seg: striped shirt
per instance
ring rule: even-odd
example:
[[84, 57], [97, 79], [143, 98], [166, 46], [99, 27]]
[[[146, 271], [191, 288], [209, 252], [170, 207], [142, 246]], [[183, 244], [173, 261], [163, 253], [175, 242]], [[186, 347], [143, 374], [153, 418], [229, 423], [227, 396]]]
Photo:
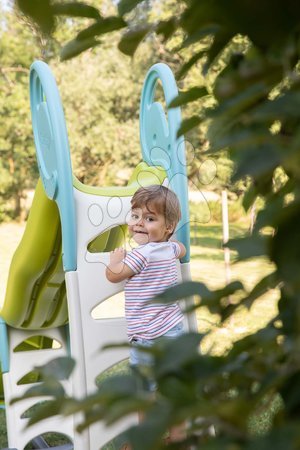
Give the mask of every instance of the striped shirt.
[[128, 253], [124, 259], [124, 263], [130, 267], [135, 273], [132, 277], [126, 280], [125, 289], [125, 312], [127, 323], [127, 332], [129, 341], [136, 337], [147, 339], [153, 339], [163, 335], [177, 324], [183, 320], [183, 315], [178, 304], [174, 303], [163, 304], [159, 303], [148, 303], [152, 298], [161, 293], [167, 288], [177, 284], [177, 267], [176, 260], [179, 256], [180, 250], [178, 243], [170, 241], [165, 242], [153, 242], [140, 246]]

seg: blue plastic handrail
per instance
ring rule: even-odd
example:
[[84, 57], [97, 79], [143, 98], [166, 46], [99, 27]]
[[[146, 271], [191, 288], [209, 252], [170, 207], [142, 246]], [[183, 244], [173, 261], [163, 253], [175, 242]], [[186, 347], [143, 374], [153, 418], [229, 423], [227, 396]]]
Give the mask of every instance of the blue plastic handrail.
[[30, 78], [30, 97], [33, 129], [39, 169], [45, 190], [49, 198], [56, 201], [60, 212], [62, 230], [63, 260], [64, 271], [75, 271], [77, 266], [76, 255], [77, 251], [76, 238], [76, 221], [73, 191], [72, 172], [68, 139], [64, 115], [59, 93], [55, 80], [48, 65], [41, 61], [36, 61], [31, 65]]
[[184, 136], [177, 138], [177, 133], [181, 123], [181, 114], [179, 106], [178, 108], [167, 109], [167, 115], [162, 104], [154, 100], [158, 80], [161, 81], [167, 107], [170, 103], [178, 94], [177, 87], [174, 76], [171, 70], [166, 64], [158, 63], [151, 67], [146, 76], [143, 88], [140, 109], [140, 137], [143, 159], [150, 165], [161, 166], [166, 170], [171, 189], [176, 193], [180, 201], [182, 217], [176, 229], [176, 236], [185, 246], [187, 250], [185, 257], [180, 261], [185, 262], [189, 262], [190, 258], [190, 233], [188, 199], [188, 183], [185, 153]]

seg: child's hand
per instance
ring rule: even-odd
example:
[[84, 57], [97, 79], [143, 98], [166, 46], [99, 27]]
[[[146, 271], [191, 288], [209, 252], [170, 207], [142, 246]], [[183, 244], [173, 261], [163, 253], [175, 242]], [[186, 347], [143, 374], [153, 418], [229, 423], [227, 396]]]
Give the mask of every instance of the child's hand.
[[117, 248], [110, 252], [110, 262], [106, 269], [106, 276], [109, 281], [113, 283], [117, 283], [118, 282], [123, 281], [131, 277], [135, 274], [133, 270], [128, 266], [123, 261], [126, 255], [126, 250], [123, 248]]
[[122, 262], [126, 255], [126, 251], [125, 249], [121, 247], [122, 248], [117, 248], [114, 250], [110, 252], [110, 264], [116, 264], [120, 262]]

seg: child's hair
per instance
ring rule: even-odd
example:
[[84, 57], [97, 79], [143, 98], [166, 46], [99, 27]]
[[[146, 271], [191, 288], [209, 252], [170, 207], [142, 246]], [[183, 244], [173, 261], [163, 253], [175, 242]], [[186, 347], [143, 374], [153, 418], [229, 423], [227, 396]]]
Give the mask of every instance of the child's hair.
[[140, 208], [144, 206], [150, 211], [154, 209], [157, 212], [164, 215], [166, 221], [166, 225], [169, 226], [170, 225], [174, 227], [173, 231], [181, 218], [181, 213], [179, 200], [174, 192], [166, 187], [161, 185], [151, 185], [147, 187], [142, 187], [137, 190], [133, 196], [131, 200], [131, 205], [133, 209]]

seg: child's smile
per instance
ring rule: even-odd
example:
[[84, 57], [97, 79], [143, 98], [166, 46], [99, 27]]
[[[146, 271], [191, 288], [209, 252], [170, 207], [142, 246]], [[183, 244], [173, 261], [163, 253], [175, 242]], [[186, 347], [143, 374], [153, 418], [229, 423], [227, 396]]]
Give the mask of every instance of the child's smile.
[[154, 210], [150, 210], [145, 207], [141, 208], [136, 208], [132, 210], [128, 224], [130, 233], [135, 241], [136, 242], [141, 245], [145, 244], [149, 242], [162, 242], [167, 241], [169, 236], [173, 232], [172, 227], [166, 225], [166, 221], [164, 215]]

